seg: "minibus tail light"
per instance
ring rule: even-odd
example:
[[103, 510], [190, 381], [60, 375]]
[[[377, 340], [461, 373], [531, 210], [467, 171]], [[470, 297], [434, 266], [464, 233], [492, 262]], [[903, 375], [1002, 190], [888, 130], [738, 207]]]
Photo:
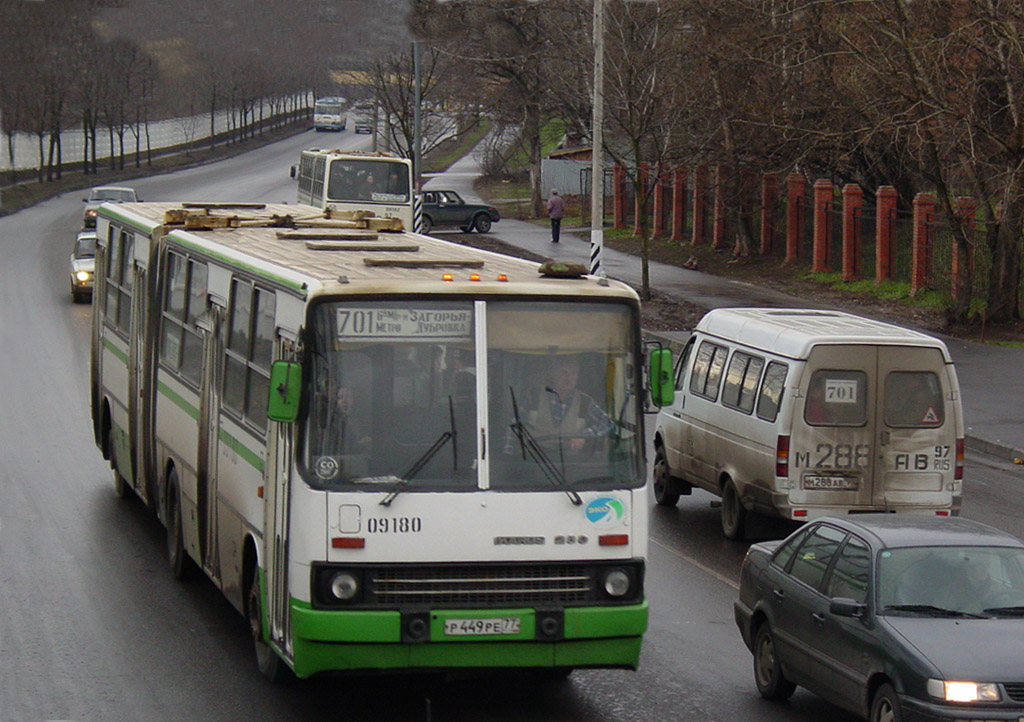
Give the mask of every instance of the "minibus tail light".
[[963, 480], [965, 445], [965, 438], [958, 438], [956, 441], [956, 452], [955, 461], [954, 480]]
[[789, 477], [789, 458], [790, 436], [781, 435], [777, 437], [776, 466], [775, 473], [776, 477]]

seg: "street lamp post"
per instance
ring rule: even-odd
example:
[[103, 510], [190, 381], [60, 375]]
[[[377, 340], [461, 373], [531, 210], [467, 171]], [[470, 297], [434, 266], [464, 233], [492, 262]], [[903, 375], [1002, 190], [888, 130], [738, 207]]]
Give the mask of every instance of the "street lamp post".
[[603, 219], [604, 215], [603, 202], [603, 102], [604, 0], [594, 0], [593, 21], [594, 63], [592, 135], [591, 209], [591, 241], [589, 270], [592, 275], [605, 276], [604, 270], [601, 265], [603, 246]]

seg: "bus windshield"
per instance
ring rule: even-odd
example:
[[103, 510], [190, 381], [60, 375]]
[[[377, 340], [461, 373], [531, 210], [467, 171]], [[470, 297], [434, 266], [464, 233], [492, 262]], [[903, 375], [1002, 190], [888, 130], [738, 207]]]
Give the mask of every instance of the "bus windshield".
[[[568, 491], [642, 486], [640, 422], [636, 386], [634, 320], [631, 306], [615, 303], [496, 300], [488, 302], [423, 300], [324, 302], [313, 311], [311, 359], [307, 366], [307, 401], [302, 419], [303, 476], [317, 488], [351, 488], [397, 484], [409, 490], [449, 490]], [[487, 334], [478, 334], [478, 325], [485, 316]]]
[[342, 109], [342, 105], [340, 101], [330, 100], [332, 101], [316, 101], [314, 108], [314, 113], [321, 114], [340, 115]]
[[385, 160], [367, 159], [339, 159], [331, 162], [328, 179], [327, 201], [366, 201], [384, 203], [408, 203], [410, 193], [408, 168], [405, 164]]

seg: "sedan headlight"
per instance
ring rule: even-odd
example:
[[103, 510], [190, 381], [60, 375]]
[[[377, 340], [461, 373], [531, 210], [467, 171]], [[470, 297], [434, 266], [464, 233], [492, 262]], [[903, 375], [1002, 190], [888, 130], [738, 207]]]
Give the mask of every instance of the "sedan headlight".
[[927, 682], [927, 690], [930, 695], [948, 702], [968, 703], [973, 702], [997, 702], [1001, 699], [998, 685], [994, 683], [981, 683], [965, 681], [953, 681], [930, 679]]
[[76, 277], [78, 281], [83, 282], [90, 280], [92, 274], [90, 272], [81, 270], [76, 272]]

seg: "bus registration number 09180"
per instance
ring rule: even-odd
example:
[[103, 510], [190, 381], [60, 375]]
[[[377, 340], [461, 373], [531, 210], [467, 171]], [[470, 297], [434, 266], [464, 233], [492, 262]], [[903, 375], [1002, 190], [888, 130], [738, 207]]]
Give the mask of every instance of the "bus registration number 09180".
[[517, 617], [505, 617], [503, 618], [459, 619], [446, 619], [444, 623], [444, 635], [449, 636], [509, 635], [519, 634], [521, 627], [521, 620]]

